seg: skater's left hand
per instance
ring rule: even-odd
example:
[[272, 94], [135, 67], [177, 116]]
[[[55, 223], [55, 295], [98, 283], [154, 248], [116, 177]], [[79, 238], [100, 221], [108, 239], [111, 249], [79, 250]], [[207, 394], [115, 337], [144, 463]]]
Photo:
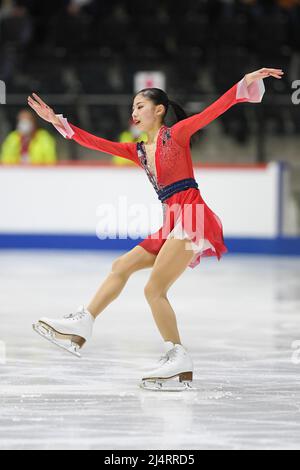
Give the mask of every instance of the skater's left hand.
[[259, 79], [263, 79], [271, 76], [277, 79], [281, 79], [284, 73], [281, 69], [265, 68], [263, 68], [259, 70], [245, 75], [246, 81], [248, 86], [255, 81]]

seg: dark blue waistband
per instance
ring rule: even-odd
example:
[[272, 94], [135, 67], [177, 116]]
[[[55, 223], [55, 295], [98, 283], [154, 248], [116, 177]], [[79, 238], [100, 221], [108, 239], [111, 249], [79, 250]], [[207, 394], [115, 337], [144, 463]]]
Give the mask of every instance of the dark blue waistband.
[[198, 185], [195, 179], [193, 178], [190, 178], [186, 179], [180, 180], [169, 185], [162, 189], [157, 191], [158, 197], [161, 201], [162, 202], [163, 202], [170, 197], [175, 194], [190, 188], [194, 188], [198, 189]]

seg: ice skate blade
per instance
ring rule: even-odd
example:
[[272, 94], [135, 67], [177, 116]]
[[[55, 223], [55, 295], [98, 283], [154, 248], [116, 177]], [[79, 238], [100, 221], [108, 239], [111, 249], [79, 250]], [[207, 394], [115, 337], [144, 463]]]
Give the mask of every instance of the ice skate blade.
[[[37, 323], [33, 324], [33, 330], [37, 333], [42, 337], [53, 344], [75, 356], [81, 359], [81, 354], [77, 351], [83, 346], [79, 346], [85, 344], [85, 340], [79, 337], [75, 336], [69, 336], [60, 334], [48, 325], [47, 325], [42, 322]], [[66, 340], [71, 340], [71, 346], [66, 346], [58, 341], [59, 338]]]
[[193, 386], [191, 381], [184, 381], [180, 382], [170, 381], [170, 378], [165, 380], [142, 380], [140, 384], [140, 388], [150, 391], [174, 392], [196, 391], [196, 390]]

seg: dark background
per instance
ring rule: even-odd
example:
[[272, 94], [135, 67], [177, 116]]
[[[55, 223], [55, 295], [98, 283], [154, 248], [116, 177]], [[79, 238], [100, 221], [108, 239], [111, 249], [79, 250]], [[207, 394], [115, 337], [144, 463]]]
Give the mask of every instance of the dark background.
[[[271, 158], [263, 138], [269, 136], [298, 136], [300, 127], [299, 108], [291, 103], [291, 81], [300, 77], [299, 62], [300, 34], [300, 2], [296, 0], [271, 1], [267, 0], [186, 0], [182, 2], [145, 0], [137, 1], [53, 0], [49, 1], [31, 0], [1, 1], [0, 25], [1, 43], [0, 78], [7, 84], [8, 106], [2, 109], [1, 119], [5, 121], [7, 128], [13, 128], [17, 110], [26, 104], [26, 96], [34, 91], [47, 99], [57, 112], [62, 112], [72, 121], [92, 132], [111, 139], [117, 139], [120, 131], [127, 126], [133, 91], [133, 73], [140, 70], [163, 70], [166, 74], [168, 95], [185, 107], [189, 115], [194, 113], [199, 102], [199, 110], [223, 93], [247, 73], [265, 66], [282, 68], [286, 73], [284, 79], [267, 81], [268, 91], [262, 105], [254, 109], [244, 106], [234, 107], [221, 118], [222, 131], [240, 146], [246, 146], [255, 134], [255, 161], [265, 161]], [[71, 158], [78, 158], [78, 152], [73, 149]]]

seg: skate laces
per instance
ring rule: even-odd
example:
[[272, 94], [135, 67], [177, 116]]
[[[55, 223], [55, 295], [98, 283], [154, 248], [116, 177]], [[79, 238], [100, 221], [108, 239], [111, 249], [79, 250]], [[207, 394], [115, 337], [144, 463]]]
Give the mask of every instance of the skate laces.
[[169, 363], [170, 362], [172, 362], [176, 361], [177, 357], [179, 353], [178, 349], [176, 348], [171, 349], [167, 354], [166, 354], [168, 358]]
[[160, 357], [158, 363], [160, 363], [167, 360], [168, 358], [168, 353], [166, 353]]
[[78, 320], [86, 316], [87, 314], [87, 313], [84, 308], [85, 307], [80, 307], [80, 308], [77, 312], [65, 315], [64, 317], [65, 319], [69, 319]]

